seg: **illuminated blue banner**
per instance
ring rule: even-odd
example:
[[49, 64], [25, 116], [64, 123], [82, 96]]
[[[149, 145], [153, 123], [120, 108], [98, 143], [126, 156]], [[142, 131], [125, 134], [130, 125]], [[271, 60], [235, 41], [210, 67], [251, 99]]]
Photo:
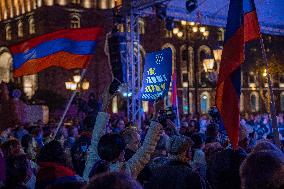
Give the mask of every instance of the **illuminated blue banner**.
[[153, 101], [159, 97], [164, 97], [167, 93], [168, 92], [171, 80], [172, 70], [172, 52], [170, 48], [167, 48], [160, 51], [155, 52], [146, 54], [144, 69], [142, 86], [141, 93], [141, 97], [143, 101]]

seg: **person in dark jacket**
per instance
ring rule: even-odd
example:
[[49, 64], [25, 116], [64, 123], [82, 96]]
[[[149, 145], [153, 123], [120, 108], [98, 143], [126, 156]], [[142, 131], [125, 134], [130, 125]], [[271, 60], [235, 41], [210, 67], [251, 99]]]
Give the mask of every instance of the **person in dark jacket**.
[[168, 189], [199, 189], [203, 188], [203, 182], [201, 178], [197, 173], [193, 171], [189, 163], [192, 143], [191, 139], [187, 137], [174, 135], [175, 136], [171, 136], [168, 142], [168, 153], [169, 153], [168, 157], [160, 157], [153, 159], [149, 166], [150, 171], [148, 177], [144, 179], [143, 184], [145, 189], [161, 189], [159, 188]]
[[36, 188], [38, 189], [42, 189], [50, 185], [64, 183], [83, 182], [82, 178], [77, 175], [76, 174], [72, 169], [68, 167], [67, 162], [66, 155], [62, 146], [60, 142], [55, 140], [47, 144], [41, 149], [38, 159], [39, 171], [37, 177]]

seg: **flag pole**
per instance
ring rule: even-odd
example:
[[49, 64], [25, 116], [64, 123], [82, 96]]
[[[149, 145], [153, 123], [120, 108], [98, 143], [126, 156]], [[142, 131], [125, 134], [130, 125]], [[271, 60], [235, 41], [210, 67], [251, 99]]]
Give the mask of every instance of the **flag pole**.
[[[77, 91], [77, 89], [74, 91], [73, 92], [65, 108], [63, 115], [62, 115], [60, 120], [58, 124], [54, 134], [53, 133], [52, 140], [53, 140], [57, 134], [63, 122], [70, 107], [76, 95]], [[86, 74], [87, 68], [84, 68], [82, 72], [81, 71], [81, 75], [79, 83], [81, 82], [85, 75]]]
[[268, 83], [269, 87], [270, 102], [270, 113], [272, 121], [272, 126], [274, 137], [275, 144], [280, 148], [281, 147], [281, 143], [279, 137], [279, 133], [277, 123], [276, 111], [275, 104], [271, 79], [271, 75], [269, 69], [269, 64], [268, 62], [266, 53], [262, 36], [260, 38], [260, 42], [262, 54], [262, 57], [265, 63], [267, 72]]

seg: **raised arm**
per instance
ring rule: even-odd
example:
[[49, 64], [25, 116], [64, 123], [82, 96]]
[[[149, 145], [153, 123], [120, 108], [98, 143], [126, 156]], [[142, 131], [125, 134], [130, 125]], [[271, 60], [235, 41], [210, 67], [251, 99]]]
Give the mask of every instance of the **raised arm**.
[[[109, 121], [109, 114], [104, 112], [100, 112], [99, 112], [96, 118], [96, 122], [94, 127], [93, 130], [92, 135], [91, 144], [88, 149], [88, 156], [86, 162], [85, 168], [83, 173], [83, 177], [85, 181], [88, 181], [89, 179], [89, 174], [95, 162], [100, 159], [98, 155], [98, 153], [97, 149], [98, 143], [101, 137], [104, 135], [106, 126]], [[103, 105], [102, 110], [105, 111], [107, 108], [109, 100], [108, 89], [108, 88], [104, 91], [103, 98]]]
[[133, 177], [136, 178], [140, 172], [149, 161], [151, 157], [151, 155], [154, 151], [156, 147], [158, 141], [160, 137], [160, 135], [162, 131], [162, 127], [158, 122], [152, 121], [149, 129], [147, 133], [144, 141], [143, 144], [137, 151], [133, 156], [132, 158], [127, 161], [125, 167], [126, 167], [126, 171], [130, 172]]
[[94, 164], [99, 158], [97, 150], [98, 143], [101, 137], [104, 135], [105, 131], [106, 124], [107, 124], [109, 120], [109, 116], [107, 113], [103, 112], [99, 112], [97, 116], [95, 125], [93, 130], [91, 144], [88, 149], [88, 155], [83, 175], [84, 180], [88, 181], [89, 177], [89, 174]]

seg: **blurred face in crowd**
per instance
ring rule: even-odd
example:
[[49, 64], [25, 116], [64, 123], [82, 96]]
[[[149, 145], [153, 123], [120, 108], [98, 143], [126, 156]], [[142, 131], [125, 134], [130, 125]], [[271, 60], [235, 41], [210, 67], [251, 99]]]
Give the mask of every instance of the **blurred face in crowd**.
[[117, 128], [122, 129], [126, 128], [125, 127], [125, 124], [123, 120], [119, 120], [119, 122], [117, 124]]
[[67, 138], [68, 136], [68, 131], [66, 127], [62, 127], [62, 133], [64, 138]]
[[136, 133], [132, 135], [132, 141], [131, 139], [128, 145], [127, 143], [127, 148], [133, 150], [133, 151], [137, 151], [140, 146], [140, 135], [137, 133]]

